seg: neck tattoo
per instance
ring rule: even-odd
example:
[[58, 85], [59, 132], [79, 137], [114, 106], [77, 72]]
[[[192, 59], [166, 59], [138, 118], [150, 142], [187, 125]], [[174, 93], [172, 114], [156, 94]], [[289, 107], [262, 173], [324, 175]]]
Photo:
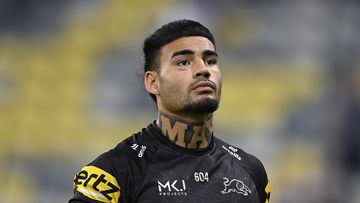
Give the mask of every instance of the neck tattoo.
[[198, 124], [177, 119], [177, 118], [169, 116], [160, 112], [159, 119], [159, 126], [162, 131], [162, 134], [175, 144], [185, 148], [192, 149], [199, 149], [206, 148], [210, 143], [213, 133], [212, 120], [212, 116], [206, 120], [202, 123]]

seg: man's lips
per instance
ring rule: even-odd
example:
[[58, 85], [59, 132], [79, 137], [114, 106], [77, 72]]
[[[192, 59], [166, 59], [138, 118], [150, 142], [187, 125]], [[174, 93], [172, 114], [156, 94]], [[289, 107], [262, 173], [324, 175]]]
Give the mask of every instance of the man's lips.
[[203, 81], [196, 83], [192, 89], [194, 90], [201, 91], [212, 91], [216, 89], [216, 85], [214, 84], [210, 81]]

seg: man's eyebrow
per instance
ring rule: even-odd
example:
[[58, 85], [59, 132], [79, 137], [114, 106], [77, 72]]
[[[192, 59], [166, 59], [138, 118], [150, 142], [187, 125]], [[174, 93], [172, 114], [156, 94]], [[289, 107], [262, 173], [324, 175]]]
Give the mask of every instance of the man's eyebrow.
[[195, 54], [193, 51], [186, 49], [185, 50], [181, 50], [173, 53], [171, 57], [172, 58], [173, 58], [179, 55], [191, 55]]
[[217, 57], [218, 56], [217, 52], [210, 50], [206, 50], [203, 52], [203, 56], [216, 56]]
[[[187, 49], [183, 50], [181, 50], [173, 53], [171, 57], [172, 58], [173, 58], [179, 55], [194, 55], [195, 53], [194, 51]], [[216, 57], [218, 56], [217, 52], [210, 50], [206, 50], [204, 51], [203, 51], [202, 55], [205, 56], [216, 56]]]

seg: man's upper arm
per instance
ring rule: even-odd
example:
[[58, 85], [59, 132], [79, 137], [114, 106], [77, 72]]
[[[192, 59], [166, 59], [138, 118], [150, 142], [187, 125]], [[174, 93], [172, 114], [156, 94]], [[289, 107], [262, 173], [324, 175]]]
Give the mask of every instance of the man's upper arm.
[[270, 195], [271, 191], [270, 182], [267, 175], [266, 171], [263, 165], [259, 159], [252, 155], [248, 154], [249, 155], [249, 159], [252, 166], [248, 170], [249, 174], [251, 175], [255, 182], [256, 186], [258, 190], [259, 196], [261, 203], [269, 203]]
[[110, 203], [127, 202], [130, 196], [130, 187], [131, 179], [130, 160], [121, 155], [117, 150], [111, 150], [103, 154], [83, 168], [74, 176], [73, 186], [74, 194], [69, 203], [81, 202], [82, 203], [97, 203], [101, 202]]
[[89, 165], [82, 168], [80, 172], [75, 175], [73, 185], [75, 194], [74, 197], [85, 201], [94, 202], [100, 202], [117, 203], [121, 194], [120, 191], [120, 187], [115, 177], [111, 174], [103, 169], [93, 165]]

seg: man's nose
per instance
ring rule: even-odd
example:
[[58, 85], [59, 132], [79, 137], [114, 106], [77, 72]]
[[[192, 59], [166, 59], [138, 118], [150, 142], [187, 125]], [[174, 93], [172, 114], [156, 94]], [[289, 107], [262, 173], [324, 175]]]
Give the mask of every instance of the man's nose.
[[194, 74], [195, 78], [203, 77], [208, 78], [212, 75], [211, 74], [208, 69], [208, 68], [204, 63], [203, 61], [202, 61], [198, 63], [196, 67], [195, 73]]

